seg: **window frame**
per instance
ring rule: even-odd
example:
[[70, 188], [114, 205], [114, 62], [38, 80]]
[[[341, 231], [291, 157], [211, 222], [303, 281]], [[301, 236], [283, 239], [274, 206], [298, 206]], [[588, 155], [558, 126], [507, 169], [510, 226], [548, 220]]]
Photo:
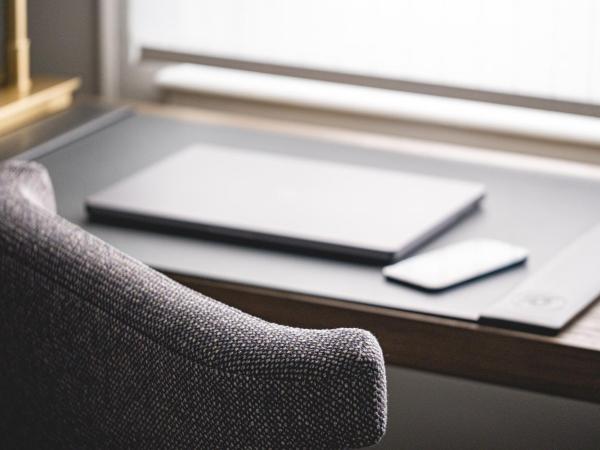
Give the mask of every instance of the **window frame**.
[[[182, 63], [193, 63], [201, 66], [227, 68], [253, 73], [293, 77], [299, 80], [313, 80], [337, 83], [348, 87], [355, 86], [380, 89], [398, 93], [422, 94], [427, 99], [438, 97], [442, 101], [453, 99], [484, 103], [488, 106], [497, 105], [501, 108], [514, 107], [523, 112], [532, 111], [532, 115], [545, 111], [568, 114], [570, 120], [579, 116], [586, 121], [597, 118], [600, 129], [600, 105], [483, 91], [472, 89], [418, 82], [336, 72], [206, 55], [177, 52], [155, 48], [132, 49], [129, 45], [129, 24], [130, 4], [129, 0], [99, 0], [99, 37], [101, 94], [108, 99], [127, 99], [149, 101], [161, 101], [161, 94], [157, 81], [158, 74], [162, 69]], [[585, 146], [585, 154], [595, 154], [584, 159], [597, 161], [600, 142]], [[574, 140], [568, 144], [560, 158], [582, 160], [577, 156], [570, 157], [570, 152], [581, 143]], [[553, 140], [550, 132], [546, 138], [537, 131], [531, 135], [541, 143]], [[223, 102], [243, 102], [247, 99], [223, 95]], [[371, 123], [378, 120], [378, 115], [371, 112], [363, 114]], [[505, 123], [500, 133], [511, 137], [510, 127]], [[515, 119], [515, 135], [522, 134], [522, 125]], [[498, 130], [480, 129], [474, 128], [479, 132], [498, 135]], [[421, 115], [413, 120], [423, 123], [430, 123]], [[456, 127], [457, 131], [468, 133], [473, 130], [467, 129]], [[331, 109], [324, 106], [323, 111], [332, 114]], [[556, 150], [548, 154], [556, 158]], [[248, 108], [252, 108], [252, 102], [248, 101]], [[344, 111], [340, 111], [339, 118], [343, 117]]]
[[338, 83], [342, 84], [437, 96], [450, 98], [552, 111], [596, 117], [600, 117], [600, 105], [578, 102], [496, 92], [400, 79], [371, 76], [318, 69], [215, 56], [207, 54], [182, 52], [150, 47], [141, 47], [141, 62], [156, 62], [189, 63], [212, 67], [226, 68], [273, 75], [278, 75], [305, 79]]

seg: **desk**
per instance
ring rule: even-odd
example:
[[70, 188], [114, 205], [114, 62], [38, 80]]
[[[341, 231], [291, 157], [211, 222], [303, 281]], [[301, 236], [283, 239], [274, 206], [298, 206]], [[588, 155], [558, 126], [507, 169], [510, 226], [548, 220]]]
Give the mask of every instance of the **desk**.
[[[454, 167], [467, 164], [492, 165], [505, 174], [516, 173], [525, 166], [530, 166], [541, 177], [573, 177], [573, 183], [585, 191], [587, 183], [600, 183], [600, 169], [521, 156], [496, 155], [479, 151], [326, 129], [174, 109], [141, 107], [142, 116], [130, 119], [89, 135], [37, 159], [48, 168], [55, 184], [59, 211], [62, 215], [160, 270], [183, 284], [250, 313], [278, 323], [304, 327], [360, 327], [372, 331], [380, 341], [387, 363], [590, 401], [600, 402], [600, 306], [596, 305], [555, 338], [483, 326], [470, 322], [415, 313], [310, 293], [297, 289], [283, 289], [274, 284], [281, 255], [261, 253], [261, 276], [268, 278], [270, 270], [274, 283], [254, 282], [251, 270], [247, 278], [233, 276], [227, 267], [235, 262], [239, 274], [243, 254], [252, 262], [260, 250], [228, 247], [224, 244], [192, 241], [185, 238], [144, 231], [102, 226], [89, 223], [83, 210], [83, 197], [127, 175], [133, 170], [160, 159], [165, 153], [199, 141], [226, 143], [235, 136], [236, 143], [275, 148], [292, 136], [326, 157], [348, 157], [368, 164], [374, 154], [386, 161], [407, 164], [426, 164], [429, 157]], [[577, 211], [588, 214], [587, 222], [600, 218], [600, 209], [586, 196], [586, 208]], [[299, 273], [311, 269], [311, 262], [300, 258], [285, 263], [298, 264]], [[161, 127], [171, 124], [176, 131], [165, 134]], [[136, 132], [136, 123], [144, 122], [145, 132]], [[376, 149], [371, 153], [355, 145]], [[556, 239], [568, 239], [560, 235], [558, 226]]]

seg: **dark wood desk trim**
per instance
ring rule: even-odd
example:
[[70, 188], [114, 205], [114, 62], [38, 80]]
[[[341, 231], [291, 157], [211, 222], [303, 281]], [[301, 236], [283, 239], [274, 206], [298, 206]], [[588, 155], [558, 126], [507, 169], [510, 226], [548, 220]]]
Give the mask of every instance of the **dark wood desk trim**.
[[600, 403], [600, 352], [590, 349], [562, 344], [561, 339], [488, 327], [472, 323], [353, 303], [208, 280], [172, 273], [165, 274], [191, 288], [258, 317], [285, 325], [312, 328], [357, 327], [371, 331], [381, 343], [387, 363], [427, 371]]

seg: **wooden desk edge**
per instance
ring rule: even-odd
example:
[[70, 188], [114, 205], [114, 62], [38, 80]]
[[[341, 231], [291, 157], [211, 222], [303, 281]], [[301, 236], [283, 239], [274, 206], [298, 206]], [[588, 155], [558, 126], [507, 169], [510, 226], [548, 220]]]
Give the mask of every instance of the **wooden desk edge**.
[[222, 302], [264, 319], [285, 325], [308, 328], [357, 327], [371, 331], [379, 340], [387, 363], [395, 365], [565, 397], [600, 403], [600, 352], [580, 347], [563, 345], [555, 338], [488, 327], [468, 322], [343, 301], [304, 295], [205, 279], [175, 273], [163, 272], [168, 276], [182, 284]]

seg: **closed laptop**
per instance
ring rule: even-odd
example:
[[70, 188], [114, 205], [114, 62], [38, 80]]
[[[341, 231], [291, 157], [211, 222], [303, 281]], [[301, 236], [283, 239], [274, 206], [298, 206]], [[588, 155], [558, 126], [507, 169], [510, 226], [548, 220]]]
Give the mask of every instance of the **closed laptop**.
[[260, 245], [278, 246], [338, 256], [384, 263], [400, 258], [454, 223], [480, 201], [484, 194], [484, 186], [478, 183], [383, 169], [247, 150], [205, 145], [197, 145], [180, 151], [87, 198], [86, 207], [92, 219], [133, 225], [157, 227], [168, 232], [196, 233], [203, 236], [238, 239]]

